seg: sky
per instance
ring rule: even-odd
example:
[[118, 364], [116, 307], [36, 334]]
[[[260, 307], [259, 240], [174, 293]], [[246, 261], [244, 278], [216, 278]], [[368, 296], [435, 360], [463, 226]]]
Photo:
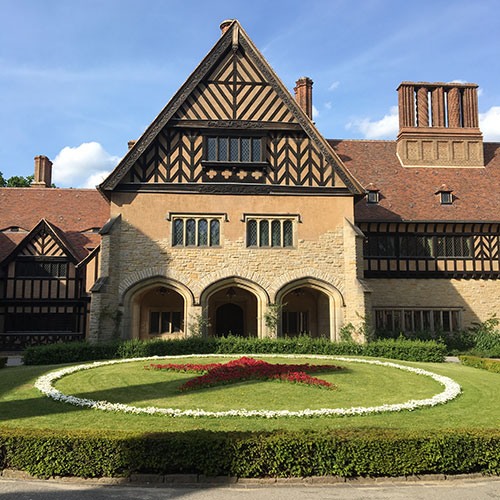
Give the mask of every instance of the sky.
[[500, 33], [498, 27], [500, 0], [421, 0], [417, 2], [389, 0], [239, 0], [211, 1], [131, 0], [0, 0], [3, 21], [0, 33], [0, 170], [4, 177], [33, 174], [35, 155], [46, 155], [54, 162], [53, 179], [58, 187], [92, 187], [99, 183], [127, 151], [127, 142], [140, 136], [219, 38], [221, 21], [236, 18], [291, 92], [300, 76], [313, 78], [314, 119], [321, 134], [330, 139], [395, 139], [398, 129], [396, 87], [403, 81], [470, 82], [479, 84], [480, 125], [486, 141], [500, 141]]

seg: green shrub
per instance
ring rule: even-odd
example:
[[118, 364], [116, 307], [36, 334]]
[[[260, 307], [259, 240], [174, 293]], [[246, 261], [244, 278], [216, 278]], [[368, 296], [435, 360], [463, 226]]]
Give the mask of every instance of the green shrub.
[[474, 356], [467, 356], [459, 356], [460, 361], [465, 365], [473, 367], [487, 370], [493, 372], [500, 373], [500, 360], [486, 359]]
[[500, 354], [500, 333], [498, 329], [500, 322], [495, 313], [492, 317], [483, 322], [473, 323], [473, 327], [470, 328], [470, 334], [474, 337], [475, 343], [474, 347], [477, 352], [484, 353], [485, 357], [493, 357]]
[[6, 357], [0, 357], [0, 369], [4, 368], [6, 366], [8, 358]]
[[317, 339], [306, 336], [284, 339], [264, 339], [230, 336], [218, 338], [209, 338], [191, 337], [184, 339], [141, 341], [135, 340], [96, 344], [84, 342], [48, 345], [28, 348], [24, 354], [24, 364], [29, 365], [54, 364], [117, 358], [128, 358], [169, 355], [196, 354], [262, 354], [266, 353], [283, 354], [359, 355], [412, 361], [443, 362], [446, 349], [444, 345], [434, 341], [412, 341], [404, 339], [383, 339], [364, 344], [352, 342], [331, 342], [326, 339]]
[[184, 473], [246, 477], [299, 477], [333, 475], [346, 477], [367, 476], [400, 476], [429, 473], [469, 473], [479, 471], [495, 474], [500, 474], [500, 433], [498, 429], [431, 431], [350, 430], [343, 429], [305, 432], [280, 431], [263, 433], [214, 432], [201, 430], [185, 432], [137, 435], [101, 434], [61, 434], [21, 430], [17, 431], [0, 430], [0, 469], [8, 467], [25, 471], [36, 476], [80, 476], [84, 477], [125, 476], [135, 473], [150, 473], [163, 474]]

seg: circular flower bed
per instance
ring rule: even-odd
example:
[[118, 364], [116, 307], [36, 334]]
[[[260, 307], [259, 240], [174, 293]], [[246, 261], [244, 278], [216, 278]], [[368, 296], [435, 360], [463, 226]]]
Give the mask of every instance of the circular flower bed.
[[253, 356], [271, 358], [303, 358], [333, 360], [347, 362], [352, 362], [391, 367], [429, 377], [443, 385], [444, 390], [430, 398], [419, 400], [411, 400], [398, 404], [388, 404], [370, 407], [324, 408], [316, 410], [306, 409], [298, 411], [278, 410], [259, 410], [233, 409], [225, 411], [208, 411], [201, 409], [182, 410], [173, 408], [139, 407], [118, 403], [113, 403], [101, 400], [97, 401], [63, 394], [51, 384], [66, 375], [82, 370], [87, 370], [107, 365], [137, 361], [168, 359], [223, 357], [235, 357], [234, 355], [214, 354], [199, 354], [201, 355], [161, 356], [106, 361], [74, 366], [55, 371], [38, 378], [35, 383], [35, 387], [47, 396], [55, 400], [79, 406], [108, 411], [116, 411], [137, 414], [154, 414], [175, 417], [213, 417], [217, 418], [230, 416], [245, 417], [262, 417], [266, 418], [289, 417], [340, 416], [359, 415], [407, 410], [411, 411], [418, 408], [443, 404], [457, 397], [461, 391], [461, 386], [448, 377], [442, 376], [423, 369], [383, 361], [322, 355], [283, 355], [247, 354]]

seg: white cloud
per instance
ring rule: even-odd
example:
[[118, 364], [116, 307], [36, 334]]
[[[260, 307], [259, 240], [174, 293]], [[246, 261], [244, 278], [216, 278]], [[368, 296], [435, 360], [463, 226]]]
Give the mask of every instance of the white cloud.
[[324, 107], [329, 110], [332, 108], [332, 102], [326, 102], [325, 104], [324, 102]]
[[463, 84], [467, 83], [467, 81], [460, 79], [455, 79], [448, 83], [456, 83]]
[[479, 120], [480, 128], [483, 134], [484, 140], [489, 141], [500, 141], [500, 106], [494, 106], [484, 113], [479, 113]]
[[103, 180], [117, 164], [120, 158], [112, 155], [105, 151], [99, 143], [95, 142], [84, 143], [77, 147], [66, 147], [61, 150], [53, 161], [53, 181], [59, 187], [75, 187], [93, 188]]
[[314, 119], [318, 118], [320, 114], [318, 109], [313, 105], [312, 108], [312, 115], [313, 119]]
[[394, 139], [398, 132], [399, 128], [398, 107], [395, 106], [390, 108], [390, 112], [381, 119], [377, 121], [372, 121], [368, 118], [356, 119], [350, 122], [346, 125], [346, 129], [353, 129], [361, 132], [366, 139], [377, 139], [381, 138]]
[[477, 90], [477, 94], [478, 96], [482, 96], [483, 94], [483, 89], [479, 87]]
[[338, 88], [340, 84], [340, 82], [338, 81], [334, 81], [336, 82], [333, 82], [330, 86], [328, 90], [332, 91]]

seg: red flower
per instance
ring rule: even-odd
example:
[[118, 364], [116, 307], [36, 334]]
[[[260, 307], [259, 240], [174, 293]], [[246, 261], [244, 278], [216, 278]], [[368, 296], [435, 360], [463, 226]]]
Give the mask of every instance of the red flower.
[[306, 372], [326, 372], [345, 370], [344, 367], [332, 365], [319, 365], [299, 364], [295, 365], [283, 364], [273, 364], [251, 358], [243, 357], [224, 364], [214, 363], [205, 365], [188, 363], [180, 365], [171, 364], [161, 365], [152, 364], [144, 369], [177, 371], [178, 372], [207, 372], [188, 381], [179, 387], [179, 391], [186, 391], [250, 379], [273, 380], [305, 384], [310, 386], [323, 387], [329, 389], [337, 389], [335, 385], [324, 380], [309, 376]]

